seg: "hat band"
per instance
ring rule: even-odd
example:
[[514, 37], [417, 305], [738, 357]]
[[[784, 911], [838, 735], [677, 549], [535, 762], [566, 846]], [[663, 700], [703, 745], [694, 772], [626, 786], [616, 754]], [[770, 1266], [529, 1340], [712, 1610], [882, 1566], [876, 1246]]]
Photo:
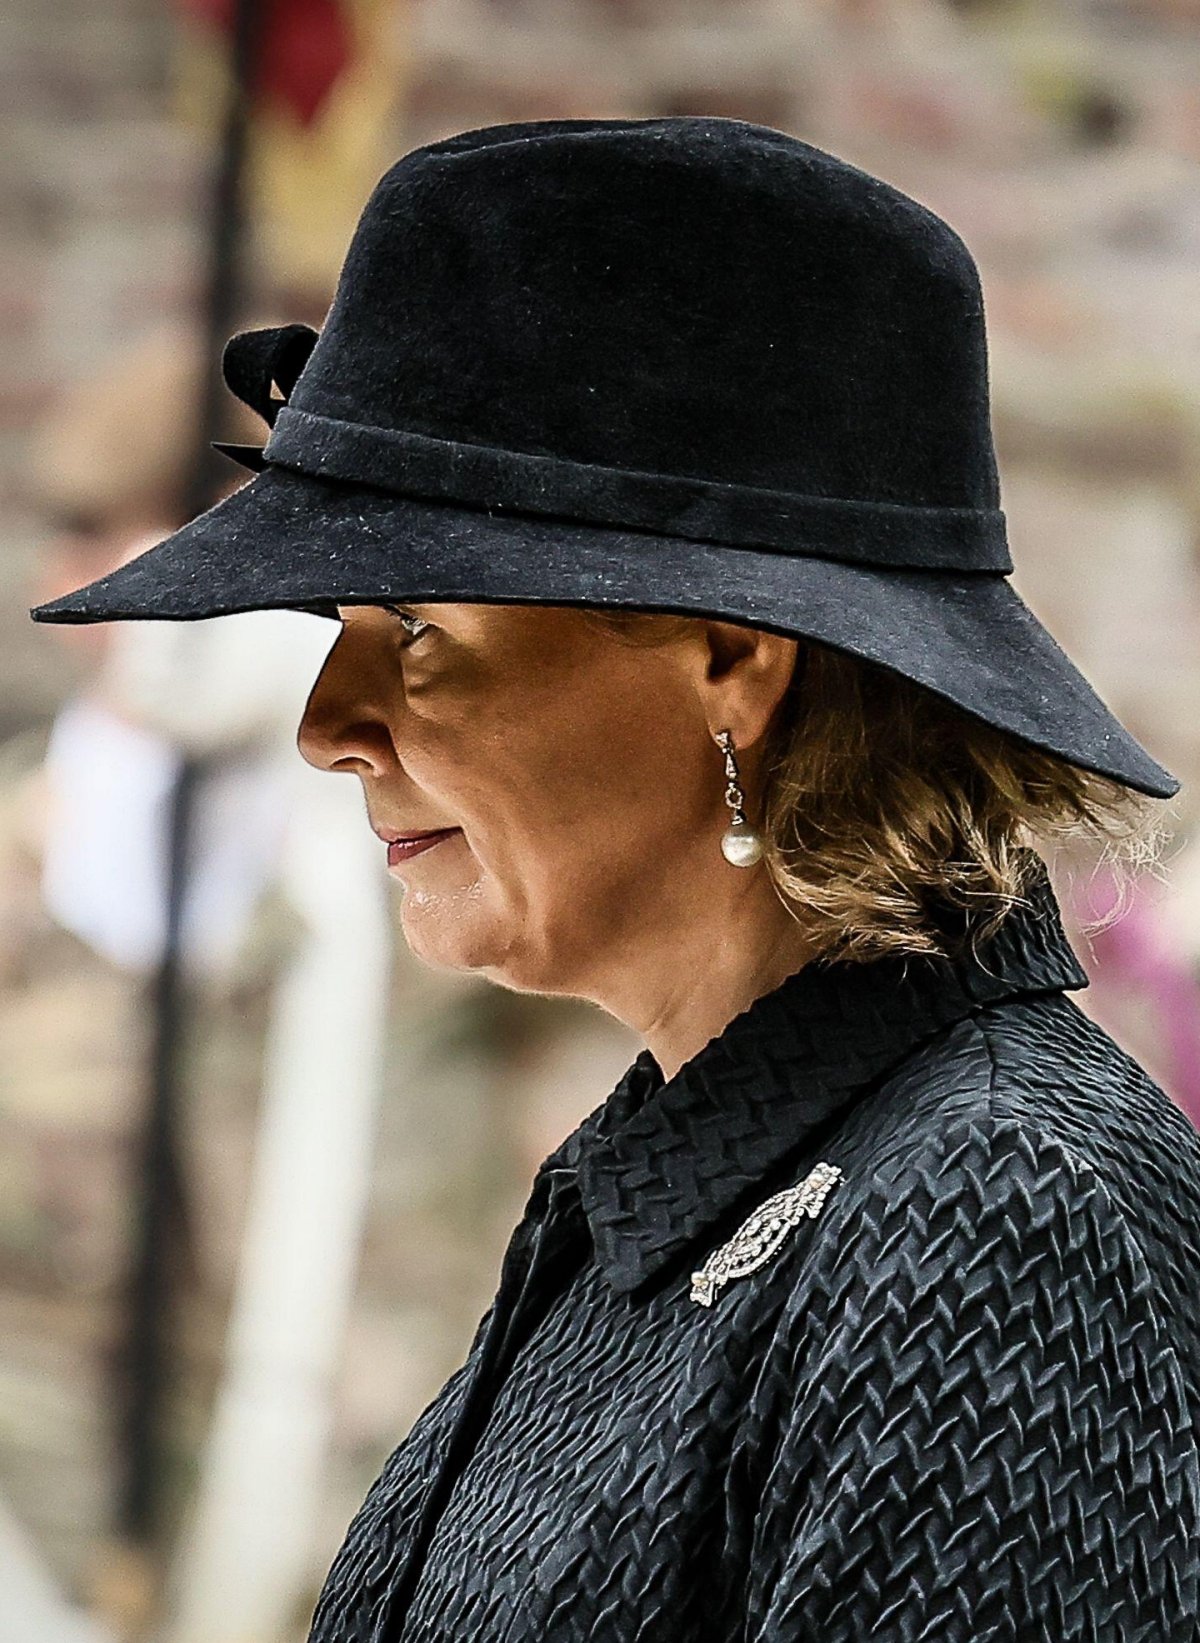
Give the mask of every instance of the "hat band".
[[351, 422], [281, 405], [262, 455], [265, 460], [312, 476], [368, 485], [406, 495], [564, 518], [576, 522], [641, 529], [674, 537], [900, 569], [1009, 573], [1012, 569], [1002, 509], [932, 507], [812, 496], [765, 488], [610, 467]]

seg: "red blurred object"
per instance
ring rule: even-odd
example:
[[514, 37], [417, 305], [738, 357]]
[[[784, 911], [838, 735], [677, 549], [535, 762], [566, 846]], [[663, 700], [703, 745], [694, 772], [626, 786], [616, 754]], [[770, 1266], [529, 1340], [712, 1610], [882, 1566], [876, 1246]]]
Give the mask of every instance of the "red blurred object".
[[[339, 0], [263, 0], [262, 43], [255, 83], [256, 95], [287, 104], [303, 126], [312, 123], [351, 57], [351, 28]], [[183, 12], [227, 33], [233, 32], [236, 0], [176, 0]]]

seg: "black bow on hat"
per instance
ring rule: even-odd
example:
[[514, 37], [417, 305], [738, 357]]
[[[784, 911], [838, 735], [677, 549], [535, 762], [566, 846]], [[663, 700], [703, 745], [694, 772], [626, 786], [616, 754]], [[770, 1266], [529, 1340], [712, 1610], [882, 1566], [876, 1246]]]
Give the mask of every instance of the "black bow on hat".
[[736, 621], [836, 647], [905, 676], [1009, 734], [1154, 796], [1172, 796], [1179, 784], [1121, 725], [1015, 592], [991, 428], [983, 299], [977, 267], [959, 235], [922, 203], [829, 153], [774, 128], [718, 117], [522, 121], [463, 132], [404, 154], [378, 182], [357, 225], [322, 332], [300, 324], [238, 334], [222, 356], [228, 386], [262, 414], [271, 432], [263, 448], [218, 444], [256, 477], [160, 543], [106, 577], [32, 611], [39, 622], [190, 618], [283, 606], [336, 617], [341, 605], [398, 600], [565, 604], [671, 611]]
[[[222, 372], [226, 384], [241, 401], [260, 414], [270, 429], [274, 427], [278, 411], [288, 400], [320, 334], [308, 324], [294, 323], [238, 333], [226, 343], [222, 356]], [[213, 440], [212, 447], [254, 471], [261, 471], [266, 465], [263, 447]], [[272, 384], [279, 387], [283, 398], [272, 396]]]

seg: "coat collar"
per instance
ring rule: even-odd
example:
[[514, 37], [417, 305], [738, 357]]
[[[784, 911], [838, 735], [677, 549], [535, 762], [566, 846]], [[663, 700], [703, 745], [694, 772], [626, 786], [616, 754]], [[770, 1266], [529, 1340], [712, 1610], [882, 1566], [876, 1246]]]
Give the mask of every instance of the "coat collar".
[[614, 1290], [628, 1293], [724, 1220], [744, 1200], [748, 1210], [762, 1193], [762, 1177], [924, 1039], [996, 1001], [1017, 995], [1083, 988], [1088, 978], [1067, 940], [1053, 892], [1044, 874], [979, 955], [958, 960], [889, 957], [866, 963], [817, 962], [801, 969], [740, 1013], [667, 1081], [649, 1050], [641, 1051], [614, 1090], [540, 1166], [537, 1180], [550, 1170], [574, 1169], [597, 1260]]

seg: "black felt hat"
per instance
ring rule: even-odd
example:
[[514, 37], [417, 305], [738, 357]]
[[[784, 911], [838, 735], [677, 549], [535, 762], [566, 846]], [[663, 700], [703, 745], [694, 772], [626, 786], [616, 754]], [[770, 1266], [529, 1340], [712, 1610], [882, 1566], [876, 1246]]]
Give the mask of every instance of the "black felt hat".
[[1014, 590], [991, 431], [984, 313], [978, 270], [964, 242], [940, 217], [893, 187], [797, 137], [737, 119], [685, 117], [530, 121], [467, 131], [406, 153], [381, 179], [363, 209], [322, 331], [298, 323], [235, 335], [222, 356], [226, 382], [271, 428], [265, 447], [220, 446], [258, 476], [119, 570], [31, 612], [36, 620], [190, 619], [275, 606], [335, 615], [337, 605], [385, 600], [579, 604], [682, 612], [731, 619], [831, 645], [894, 670], [1025, 741], [1154, 796], [1171, 797], [1179, 785], [1121, 726]]

